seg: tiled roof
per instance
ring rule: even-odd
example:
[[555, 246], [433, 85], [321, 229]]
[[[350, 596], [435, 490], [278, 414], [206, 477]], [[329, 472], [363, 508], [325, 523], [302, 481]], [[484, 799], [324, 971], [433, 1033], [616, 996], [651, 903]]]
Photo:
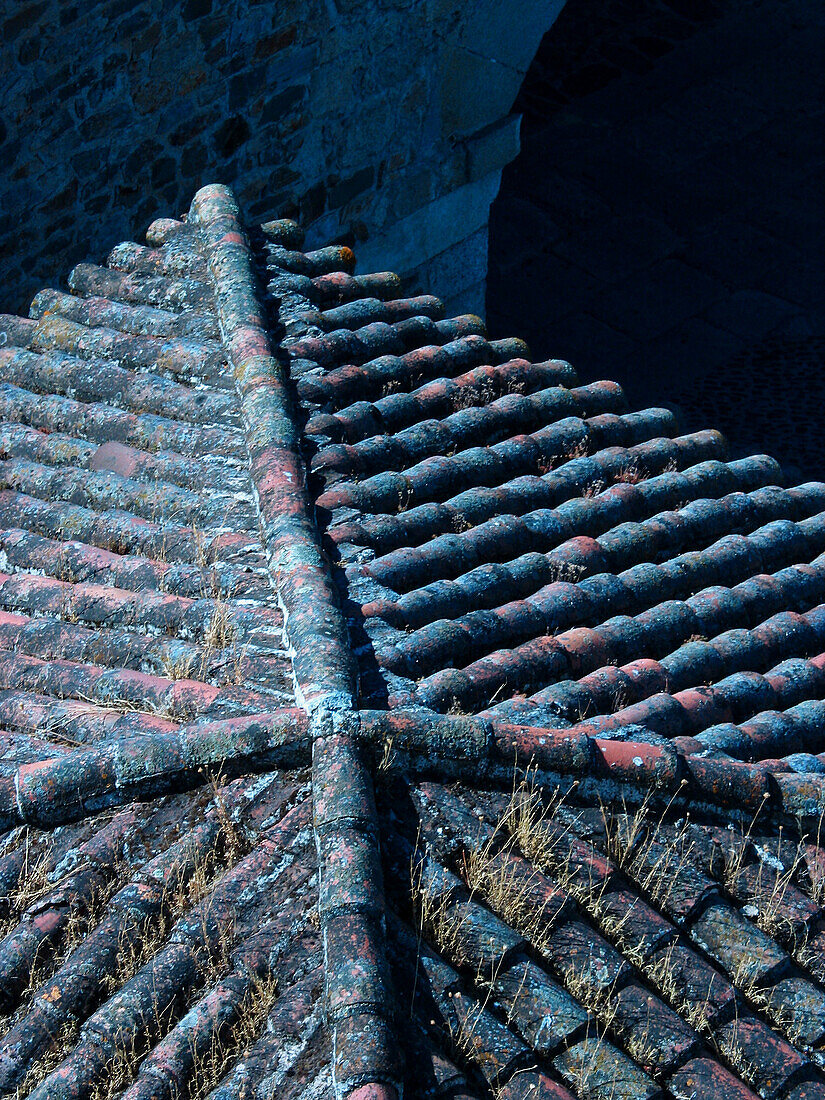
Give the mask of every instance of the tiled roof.
[[118, 245], [104, 267], [82, 264], [69, 277], [71, 292], [41, 291], [28, 318], [2, 319], [0, 550], [0, 1095], [69, 1100], [262, 1097], [386, 1100], [405, 1097], [813, 1099], [825, 1095], [825, 484], [784, 487], [781, 469], [767, 456], [730, 461], [718, 432], [684, 435], [667, 409], [630, 412], [616, 384], [580, 385], [566, 362], [533, 363], [520, 340], [488, 340], [478, 317], [445, 318], [436, 298], [404, 298], [393, 274], [356, 275], [348, 248], [303, 252], [299, 227], [284, 221], [243, 229], [231, 193], [218, 185], [199, 192], [185, 221], [153, 222], [145, 245]]

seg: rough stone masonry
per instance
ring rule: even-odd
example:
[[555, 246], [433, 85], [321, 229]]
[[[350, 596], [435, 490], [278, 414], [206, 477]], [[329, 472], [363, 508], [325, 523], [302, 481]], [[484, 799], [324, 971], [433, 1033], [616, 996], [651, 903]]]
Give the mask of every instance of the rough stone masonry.
[[101, 252], [113, 238], [134, 235], [160, 205], [183, 210], [192, 192], [209, 179], [230, 183], [249, 216], [297, 215], [308, 230], [308, 243], [335, 240], [357, 245], [364, 270], [389, 266], [463, 309], [483, 310], [489, 207], [498, 190], [501, 169], [518, 151], [518, 118], [509, 112], [540, 40], [563, 6], [563, 0], [524, 0], [517, 14], [492, 0], [292, 0], [286, 5], [249, 0], [101, 1], [33, 0], [10, 6], [0, 28], [0, 140], [4, 152], [0, 205], [0, 309], [22, 310], [50, 274]]

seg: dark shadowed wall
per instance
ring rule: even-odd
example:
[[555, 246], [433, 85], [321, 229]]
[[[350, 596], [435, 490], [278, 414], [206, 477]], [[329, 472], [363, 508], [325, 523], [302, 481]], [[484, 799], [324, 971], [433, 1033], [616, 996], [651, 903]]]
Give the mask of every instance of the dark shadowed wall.
[[523, 332], [535, 355], [568, 358], [585, 378], [606, 377], [620, 380], [634, 403], [678, 405], [690, 429], [712, 425], [723, 429], [736, 449], [768, 451], [805, 474], [825, 475], [825, 8], [812, 0], [572, 0], [542, 42], [515, 107], [524, 112], [521, 155], [506, 169], [491, 219], [488, 318], [492, 333]]

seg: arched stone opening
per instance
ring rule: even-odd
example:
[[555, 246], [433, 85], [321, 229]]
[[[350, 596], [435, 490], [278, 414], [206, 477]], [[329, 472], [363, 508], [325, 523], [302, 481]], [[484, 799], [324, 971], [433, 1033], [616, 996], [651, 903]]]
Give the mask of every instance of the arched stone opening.
[[487, 318], [493, 335], [518, 330], [528, 338], [535, 356], [568, 358], [584, 378], [611, 377], [623, 382], [633, 403], [676, 403], [690, 428], [713, 419], [737, 448], [764, 449], [808, 474], [824, 476], [825, 332], [825, 233], [823, 229], [823, 16], [817, 6], [798, 0], [572, 0], [543, 40], [515, 106], [524, 113], [521, 154], [503, 173], [502, 188], [491, 212]]

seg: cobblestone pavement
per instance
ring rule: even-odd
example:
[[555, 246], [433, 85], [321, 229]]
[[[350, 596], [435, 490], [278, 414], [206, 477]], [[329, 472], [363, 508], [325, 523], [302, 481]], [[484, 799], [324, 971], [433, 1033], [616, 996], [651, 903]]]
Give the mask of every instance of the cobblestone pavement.
[[709, 417], [727, 433], [734, 447], [766, 449], [808, 475], [825, 473], [825, 437], [820, 429], [825, 387], [825, 241], [823, 8], [800, 0], [709, 0], [705, 3], [656, 0], [610, 3], [574, 0], [548, 34], [516, 106], [525, 112], [521, 154], [506, 172], [491, 222], [488, 316], [492, 336], [512, 330], [517, 316], [535, 356], [568, 357], [584, 378], [617, 377], [635, 403], [676, 403], [691, 428]]

